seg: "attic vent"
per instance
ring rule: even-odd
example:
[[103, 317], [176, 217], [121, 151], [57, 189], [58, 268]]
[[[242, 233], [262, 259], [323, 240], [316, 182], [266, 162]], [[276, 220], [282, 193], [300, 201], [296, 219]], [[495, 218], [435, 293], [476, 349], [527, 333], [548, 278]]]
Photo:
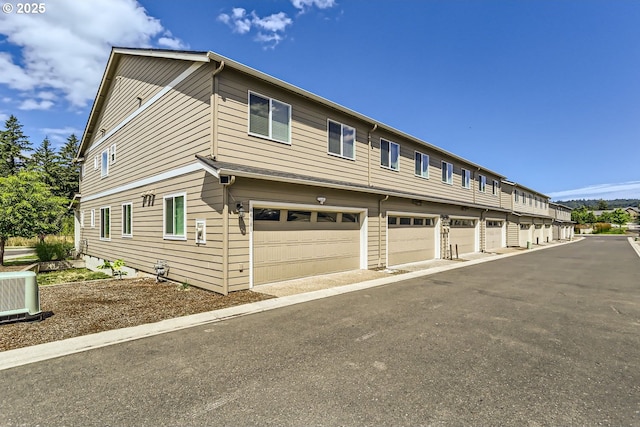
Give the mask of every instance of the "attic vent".
[[34, 272], [29, 271], [27, 272], [16, 272], [0, 273], [0, 323], [3, 323], [17, 320], [36, 319], [42, 319], [42, 314], [40, 310], [39, 291], [36, 280], [36, 276]]

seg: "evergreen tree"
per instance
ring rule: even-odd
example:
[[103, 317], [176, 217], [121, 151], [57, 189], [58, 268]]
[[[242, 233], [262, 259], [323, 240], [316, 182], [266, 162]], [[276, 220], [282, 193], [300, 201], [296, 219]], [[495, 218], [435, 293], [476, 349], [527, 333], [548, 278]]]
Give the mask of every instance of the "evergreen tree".
[[61, 172], [64, 168], [60, 163], [60, 157], [55, 151], [47, 137], [45, 137], [40, 146], [35, 150], [30, 163], [32, 169], [39, 173], [42, 177], [44, 183], [51, 189], [54, 194], [58, 195], [59, 183]]
[[79, 164], [73, 162], [79, 150], [79, 141], [74, 133], [67, 138], [65, 145], [61, 148], [59, 153], [61, 168], [58, 180], [58, 195], [69, 199], [73, 198], [75, 193], [79, 192], [79, 182], [80, 168]]
[[15, 116], [11, 115], [5, 123], [5, 130], [0, 131], [0, 177], [4, 177], [14, 175], [25, 168], [27, 160], [25, 153], [32, 150], [28, 137], [23, 134], [22, 129], [22, 125]]

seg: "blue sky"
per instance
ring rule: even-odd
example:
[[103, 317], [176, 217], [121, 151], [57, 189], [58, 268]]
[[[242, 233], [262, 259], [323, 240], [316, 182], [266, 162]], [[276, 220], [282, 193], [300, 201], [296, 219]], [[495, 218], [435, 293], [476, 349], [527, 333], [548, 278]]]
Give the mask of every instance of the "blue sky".
[[507, 176], [511, 180], [549, 195], [555, 199], [640, 197], [640, 1], [610, 0], [467, 0], [261, 0], [172, 1], [164, 0], [47, 0], [43, 14], [0, 13], [0, 121], [16, 114], [35, 147], [47, 136], [59, 145], [72, 131], [81, 136], [112, 45], [120, 46], [211, 50], [331, 100]]

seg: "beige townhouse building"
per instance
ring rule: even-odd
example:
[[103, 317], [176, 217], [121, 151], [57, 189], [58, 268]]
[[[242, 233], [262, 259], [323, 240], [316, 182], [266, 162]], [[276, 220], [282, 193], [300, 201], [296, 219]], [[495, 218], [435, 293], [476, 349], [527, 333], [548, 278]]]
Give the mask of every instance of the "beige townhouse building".
[[509, 246], [525, 247], [554, 240], [549, 197], [508, 180], [505, 176], [333, 102], [214, 53], [143, 49], [113, 48], [82, 139], [78, 159], [82, 165], [80, 192], [77, 205], [78, 250], [89, 260], [123, 260], [133, 269], [153, 274], [157, 260], [167, 260], [170, 278], [224, 294], [276, 281], [340, 271], [381, 268], [475, 252], [494, 251]]

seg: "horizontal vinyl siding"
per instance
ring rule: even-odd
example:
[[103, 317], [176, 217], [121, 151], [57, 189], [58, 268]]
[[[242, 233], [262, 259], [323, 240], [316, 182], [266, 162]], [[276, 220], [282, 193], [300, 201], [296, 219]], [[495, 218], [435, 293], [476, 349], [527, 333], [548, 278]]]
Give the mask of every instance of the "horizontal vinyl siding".
[[191, 64], [185, 61], [170, 60], [155, 58], [147, 58], [140, 56], [122, 56], [108, 92], [105, 107], [97, 122], [91, 144], [101, 138], [100, 129], [104, 129], [108, 132], [125, 118], [139, 107], [138, 97], [142, 98], [142, 104], [155, 95], [174, 78], [188, 68]]
[[[195, 162], [195, 154], [208, 155], [210, 144], [210, 110], [209, 106], [210, 84], [210, 74], [204, 66], [158, 100], [151, 106], [113, 135], [98, 148], [92, 151], [87, 158], [85, 167], [86, 171], [81, 183], [81, 193], [87, 195], [93, 194], [156, 174]], [[115, 164], [109, 164], [109, 176], [102, 178], [100, 168], [93, 170], [93, 155], [99, 155], [113, 144], [117, 146], [117, 156]]]
[[[87, 254], [112, 261], [116, 259], [124, 259], [126, 265], [144, 272], [154, 274], [153, 266], [159, 258], [168, 261], [170, 268], [169, 278], [211, 290], [222, 291], [222, 231], [222, 188], [217, 181], [203, 171], [198, 171], [185, 176], [168, 180], [144, 187], [81, 203], [79, 210], [85, 212], [85, 227], [81, 229], [81, 239], [87, 239], [88, 245]], [[187, 206], [186, 241], [164, 240], [163, 235], [163, 196], [186, 192]], [[111, 206], [111, 241], [103, 241], [99, 240], [100, 226], [100, 207]], [[132, 211], [133, 223], [132, 230], [133, 238], [122, 237], [122, 204], [130, 202], [134, 205]], [[195, 245], [195, 219], [206, 219], [207, 232], [205, 245]], [[156, 196], [153, 206], [142, 206], [142, 192], [153, 191]], [[96, 228], [90, 228], [90, 209], [96, 209]]]
[[[223, 72], [220, 76], [218, 108], [218, 128], [219, 160], [248, 165], [257, 165], [268, 169], [324, 178], [329, 178], [356, 183], [367, 183], [367, 129], [363, 125], [310, 102], [302, 98], [232, 72]], [[292, 124], [290, 145], [248, 135], [248, 94], [249, 90], [291, 105]], [[355, 161], [327, 154], [327, 118], [356, 128]]]

